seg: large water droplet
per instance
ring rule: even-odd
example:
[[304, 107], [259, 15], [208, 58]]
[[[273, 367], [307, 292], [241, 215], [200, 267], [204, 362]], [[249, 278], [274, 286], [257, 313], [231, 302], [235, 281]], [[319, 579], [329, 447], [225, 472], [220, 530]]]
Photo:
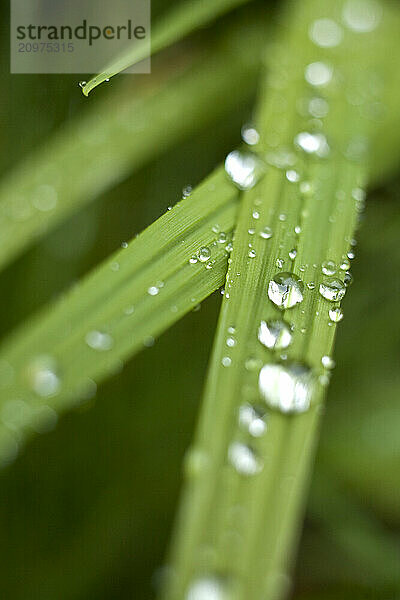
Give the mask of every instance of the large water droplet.
[[236, 186], [242, 190], [247, 190], [252, 188], [258, 182], [262, 175], [264, 170], [264, 165], [257, 155], [249, 151], [235, 150], [226, 156], [225, 165], [225, 171]]
[[234, 442], [229, 446], [228, 453], [228, 457], [231, 464], [240, 475], [251, 476], [258, 474], [262, 469], [262, 464], [255, 452], [250, 446], [238, 442]]
[[336, 279], [329, 281], [325, 282], [321, 282], [319, 289], [320, 294], [327, 300], [336, 302], [342, 300], [346, 292], [346, 287], [342, 281]]
[[211, 255], [211, 252], [209, 248], [207, 247], [201, 247], [198, 253], [198, 258], [200, 262], [206, 262], [210, 259]]
[[272, 229], [269, 227], [265, 227], [265, 228], [261, 230], [259, 234], [261, 238], [265, 239], [269, 239], [272, 237], [273, 233]]
[[293, 273], [284, 272], [278, 274], [269, 282], [268, 289], [268, 295], [271, 301], [277, 306], [282, 309], [290, 308], [302, 302], [303, 298], [303, 293], [304, 287], [303, 283], [298, 276]]
[[261, 370], [259, 376], [259, 389], [261, 394], [268, 406], [281, 412], [286, 413], [302, 413], [309, 409], [315, 384], [315, 378], [311, 370], [302, 364], [292, 363], [283, 365], [277, 364], [267, 364]]
[[269, 321], [261, 321], [258, 333], [258, 338], [261, 343], [268, 348], [279, 350], [287, 348], [290, 344], [292, 339], [292, 335], [289, 326], [284, 321], [278, 320], [273, 320]]

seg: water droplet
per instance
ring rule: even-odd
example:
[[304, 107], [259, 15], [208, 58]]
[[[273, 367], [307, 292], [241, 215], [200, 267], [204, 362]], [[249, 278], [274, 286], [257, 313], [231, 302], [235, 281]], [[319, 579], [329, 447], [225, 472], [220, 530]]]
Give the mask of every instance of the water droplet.
[[315, 289], [315, 282], [311, 282], [307, 283], [307, 288], [311, 290]]
[[152, 286], [148, 288], [148, 294], [152, 296], [154, 296], [158, 295], [159, 291], [159, 288], [156, 286]]
[[289, 257], [292, 261], [293, 260], [296, 258], [297, 254], [297, 251], [294, 247], [293, 249], [289, 251]]
[[211, 257], [211, 252], [209, 248], [207, 247], [201, 247], [198, 253], [198, 258], [200, 262], [207, 262]]
[[240, 406], [239, 411], [239, 425], [253, 437], [257, 438], [262, 436], [265, 432], [267, 427], [265, 420], [265, 411], [260, 407], [256, 407], [247, 403]]
[[248, 151], [235, 150], [226, 156], [225, 165], [225, 171], [236, 186], [242, 190], [247, 190], [252, 188], [260, 179], [264, 171], [264, 165], [257, 155]]
[[340, 269], [344, 271], [348, 271], [349, 270], [351, 265], [350, 264], [349, 260], [346, 259], [348, 258], [343, 258], [341, 263], [340, 265]]
[[300, 176], [298, 172], [294, 170], [287, 170], [286, 172], [286, 176], [287, 180], [294, 183], [294, 182], [298, 182], [300, 178]]
[[195, 256], [193, 256], [189, 259], [189, 263], [192, 264], [196, 264], [198, 262], [198, 258]]
[[255, 145], [259, 142], [260, 136], [258, 132], [255, 128], [255, 127], [248, 124], [247, 124], [242, 127], [241, 134], [243, 140], [246, 144], [251, 145]]
[[335, 367], [335, 361], [329, 356], [326, 355], [322, 357], [321, 362], [324, 368], [331, 370], [332, 369]]
[[261, 321], [258, 332], [258, 339], [263, 345], [270, 349], [281, 350], [286, 348], [291, 344], [292, 336], [289, 326], [284, 321], [278, 320], [272, 320], [270, 321]]
[[332, 20], [327, 18], [319, 19], [313, 22], [310, 27], [309, 32], [310, 39], [317, 45], [323, 48], [329, 48], [337, 46], [341, 43], [343, 36], [342, 28]]
[[268, 406], [281, 412], [286, 413], [302, 413], [309, 409], [314, 389], [315, 378], [311, 370], [305, 366], [297, 363], [285, 364], [286, 365], [274, 364], [267, 364], [261, 370], [259, 376], [259, 389], [261, 394]]
[[109, 334], [105, 333], [95, 330], [94, 330], [87, 333], [85, 337], [86, 342], [89, 347], [95, 350], [102, 351], [107, 351], [111, 349], [113, 345], [113, 338]]
[[236, 339], [231, 336], [229, 336], [226, 341], [226, 345], [229, 347], [234, 347], [236, 344]]
[[238, 442], [234, 442], [229, 446], [228, 453], [228, 458], [231, 464], [240, 475], [251, 476], [255, 475], [262, 470], [262, 464], [255, 452], [250, 446]]
[[296, 226], [294, 229], [294, 231], [298, 236], [301, 232], [301, 228], [300, 226]]
[[203, 474], [207, 469], [209, 465], [209, 456], [206, 451], [200, 448], [195, 447], [189, 449], [186, 453], [184, 459], [184, 463], [183, 467], [186, 477], [197, 477]]
[[265, 227], [264, 229], [260, 231], [259, 236], [264, 239], [269, 239], [272, 237], [273, 233], [271, 228], [269, 227]]
[[319, 289], [320, 294], [327, 300], [336, 302], [342, 300], [346, 292], [346, 288], [343, 282], [339, 280], [335, 279], [327, 282], [321, 282]]
[[228, 600], [228, 596], [226, 587], [220, 579], [213, 577], [203, 577], [192, 582], [189, 587], [186, 595], [185, 600]]
[[347, 27], [358, 33], [365, 33], [373, 31], [378, 26], [382, 16], [382, 6], [374, 0], [348, 0], [344, 5], [342, 13], [343, 20]]
[[32, 198], [32, 205], [40, 211], [43, 212], [47, 212], [52, 210], [56, 207], [58, 199], [58, 194], [56, 190], [53, 186], [47, 185], [40, 185], [35, 191]]
[[319, 119], [324, 117], [328, 114], [329, 110], [329, 106], [326, 100], [322, 98], [318, 97], [313, 97], [309, 102], [308, 109], [310, 114], [314, 117]]
[[78, 84], [81, 89], [82, 89], [87, 85], [87, 81], [80, 81]]
[[120, 264], [117, 262], [115, 261], [111, 263], [110, 267], [113, 272], [118, 272], [120, 268]]
[[343, 312], [341, 308], [339, 307], [335, 307], [337, 308], [331, 309], [329, 311], [329, 317], [332, 322], [336, 323], [340, 322], [343, 318]]
[[43, 355], [35, 358], [28, 366], [28, 376], [30, 380], [33, 391], [38, 395], [42, 397], [50, 397], [55, 395], [60, 391], [61, 383], [58, 373], [57, 361], [52, 357], [47, 355]]
[[191, 185], [188, 185], [184, 187], [182, 191], [182, 198], [188, 198], [192, 193], [193, 189]]
[[308, 83], [313, 86], [318, 87], [327, 85], [331, 81], [333, 72], [332, 67], [322, 62], [315, 62], [308, 65], [305, 70], [305, 78]]
[[276, 267], [279, 268], [283, 268], [285, 261], [283, 259], [279, 258], [277, 258], [275, 262]]
[[129, 315], [133, 314], [135, 309], [134, 305], [130, 305], [125, 308], [124, 313], [129, 316]]
[[258, 220], [260, 216], [260, 213], [258, 211], [254, 210], [252, 214], [253, 219]]
[[336, 272], [337, 268], [335, 262], [330, 260], [328, 260], [322, 263], [322, 273], [328, 276], [333, 276]]
[[256, 251], [253, 249], [251, 249], [248, 253], [249, 258], [255, 258], [256, 256]]
[[125, 241], [121, 243], [121, 248], [126, 249], [127, 249], [129, 245], [128, 242]]
[[227, 234], [224, 232], [220, 232], [217, 238], [217, 242], [221, 244], [223, 244], [227, 242]]
[[226, 356], [222, 358], [221, 362], [224, 367], [230, 367], [232, 363], [232, 359], [230, 357]]
[[295, 142], [302, 150], [308, 154], [312, 154], [321, 157], [326, 157], [329, 153], [330, 149], [326, 139], [324, 135], [319, 133], [300, 132], [295, 138]]
[[287, 215], [285, 213], [281, 213], [279, 216], [279, 219], [281, 222], [285, 222], [287, 218]]
[[347, 287], [353, 283], [353, 277], [352, 275], [349, 271], [345, 273], [344, 278], [344, 283], [346, 287]]
[[353, 251], [349, 251], [347, 254], [347, 257], [351, 260], [353, 260], [355, 257], [355, 253]]
[[268, 296], [273, 303], [280, 308], [285, 309], [290, 308], [302, 302], [304, 285], [298, 276], [293, 273], [284, 272], [278, 274], [269, 282], [268, 289]]

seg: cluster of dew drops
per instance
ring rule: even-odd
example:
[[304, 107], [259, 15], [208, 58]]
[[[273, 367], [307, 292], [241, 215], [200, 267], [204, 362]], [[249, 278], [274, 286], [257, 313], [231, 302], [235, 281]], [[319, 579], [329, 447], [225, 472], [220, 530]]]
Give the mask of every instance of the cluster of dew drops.
[[[336, 364], [330, 356], [321, 356], [321, 364], [324, 374], [317, 377], [313, 369], [303, 364], [288, 361], [286, 353], [296, 333], [292, 324], [281, 318], [260, 321], [257, 334], [258, 342], [266, 349], [279, 357], [275, 362], [263, 364], [255, 358], [246, 360], [246, 369], [258, 371], [259, 401], [243, 402], [237, 413], [238, 428], [248, 436], [243, 443], [241, 438], [231, 442], [228, 448], [228, 460], [238, 474], [248, 477], [258, 474], [263, 468], [263, 464], [251, 441], [266, 434], [268, 426], [268, 410], [272, 409], [285, 414], [296, 414], [306, 412], [311, 405], [317, 380], [322, 386], [329, 382], [329, 374]], [[313, 191], [310, 182], [300, 181], [300, 174], [294, 169], [295, 159], [287, 149], [278, 150], [263, 159], [249, 147], [258, 145], [260, 137], [254, 125], [245, 125], [242, 130], [242, 137], [248, 149], [235, 150], [226, 156], [225, 167], [227, 175], [240, 190], [250, 190], [262, 177], [268, 164], [285, 169], [287, 181], [299, 184], [301, 193], [306, 194]], [[317, 47], [327, 49], [336, 47], [341, 43], [346, 29], [357, 34], [369, 33], [377, 27], [381, 19], [381, 6], [374, 0], [347, 0], [343, 5], [341, 25], [329, 18], [318, 19], [311, 23], [308, 32], [309, 38]], [[350, 250], [338, 264], [328, 258], [320, 267], [323, 277], [317, 291], [329, 304], [327, 319], [329, 326], [339, 323], [344, 317], [340, 304], [352, 279], [350, 272], [350, 262], [354, 257], [355, 240], [349, 240]], [[313, 291], [316, 286], [314, 282], [307, 283], [306, 288], [301, 278], [294, 273], [280, 270], [268, 283], [266, 292], [270, 302], [283, 311], [289, 311], [303, 302], [304, 294]], [[329, 113], [329, 104], [318, 91], [329, 85], [335, 75], [332, 66], [324, 61], [316, 61], [306, 66], [304, 72], [305, 81], [316, 93], [307, 103], [307, 113], [319, 123]], [[185, 600], [229, 600], [231, 595], [227, 581], [218, 575], [212, 573], [193, 579], [188, 588]], [[292, 142], [297, 150], [323, 159], [329, 155], [330, 147], [327, 139], [322, 132], [299, 131]], [[235, 327], [228, 327], [226, 341], [227, 352], [222, 358], [222, 365], [228, 369], [234, 363], [228, 352], [236, 346]], [[355, 188], [352, 193], [357, 209], [361, 211], [366, 193], [360, 188]], [[265, 240], [272, 239], [274, 231], [269, 227], [264, 227], [258, 235]], [[209, 260], [207, 249], [202, 248], [193, 262]], [[349, 155], [364, 151], [359, 144], [349, 144]], [[296, 257], [297, 251], [294, 247], [288, 255], [292, 262]], [[281, 269], [285, 261], [277, 258], [276, 266]], [[250, 247], [249, 258], [256, 258], [256, 252]], [[295, 233], [300, 235], [301, 227], [296, 226]], [[281, 215], [280, 220], [285, 220], [285, 215]]]

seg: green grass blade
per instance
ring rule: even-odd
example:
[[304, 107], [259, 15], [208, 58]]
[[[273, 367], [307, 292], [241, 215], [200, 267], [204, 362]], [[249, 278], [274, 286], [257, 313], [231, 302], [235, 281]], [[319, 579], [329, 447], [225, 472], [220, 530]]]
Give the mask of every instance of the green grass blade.
[[[170, 10], [170, 12], [153, 27], [151, 37], [151, 54], [154, 54], [178, 41], [197, 29], [205, 26], [232, 9], [249, 1], [247, 0], [211, 0], [185, 0]], [[123, 71], [148, 57], [149, 51], [148, 41], [144, 39], [143, 43], [137, 43], [133, 49], [129, 49], [106, 66], [103, 72], [94, 77], [81, 88], [86, 97], [97, 86]]]
[[[349, 100], [356, 80], [368, 103], [380, 98], [378, 91], [367, 92], [370, 73], [387, 80], [383, 42], [391, 37], [399, 15], [388, 10], [377, 31], [361, 37], [347, 28], [337, 48], [322, 49], [311, 43], [308, 33], [315, 20], [328, 17], [337, 21], [343, 6], [342, 1], [328, 8], [321, 1], [307, 1], [299, 5], [269, 62], [271, 68], [259, 119], [261, 142], [258, 149], [272, 165], [260, 185], [245, 194], [241, 205], [224, 300], [214, 347], [196, 439], [187, 459], [187, 479], [171, 559], [171, 578], [164, 597], [169, 600], [187, 597], [188, 590], [196, 590], [207, 585], [217, 587], [236, 600], [276, 599], [284, 596], [286, 580], [298, 534], [317, 433], [324, 390], [329, 380], [329, 365], [333, 347], [336, 325], [330, 320], [329, 310], [338, 306], [319, 295], [320, 284], [333, 278], [322, 272], [322, 264], [328, 260], [335, 263], [335, 278], [343, 282], [346, 272], [338, 266], [346, 261], [363, 201], [369, 161], [367, 148], [374, 138], [378, 125]], [[310, 368], [307, 384], [296, 383], [310, 396], [311, 408], [297, 415], [273, 409], [260, 398], [258, 379], [262, 365], [281, 365], [284, 371], [292, 361]], [[267, 298], [267, 286], [276, 274], [283, 271], [293, 272], [305, 282], [302, 303], [282, 312]], [[260, 321], [283, 319], [292, 326], [292, 344], [285, 350], [268, 350], [256, 339]], [[257, 409], [261, 405], [264, 423], [261, 435], [255, 435], [239, 418], [241, 410]], [[296, 394], [270, 378], [265, 391], [271, 396], [276, 384], [282, 403]], [[306, 84], [304, 73], [310, 78], [314, 68], [313, 76], [332, 78], [327, 86]], [[310, 152], [303, 152], [293, 143], [300, 132], [306, 132], [304, 145]], [[325, 115], [310, 115], [310, 101], [316, 98]], [[273, 232], [272, 239], [264, 240], [259, 235], [267, 225]], [[399, 54], [399, 44], [395, 41], [392, 51]]]
[[[232, 29], [220, 44], [182, 75], [163, 81], [163, 77], [151, 88], [132, 95], [130, 88], [112, 94], [107, 100], [94, 107], [88, 114], [62, 130], [0, 182], [0, 268], [15, 257], [29, 244], [85, 205], [125, 178], [133, 171], [166, 151], [173, 144], [221, 117], [240, 102], [246, 101], [254, 93], [260, 60], [259, 53], [265, 29], [261, 22], [253, 23], [245, 29], [252, 38], [253, 47], [249, 48], [242, 25]], [[230, 61], [226, 61], [226, 51], [230, 52]], [[152, 81], [157, 81], [155, 74]]]
[[[3, 344], [0, 353], [1, 384], [0, 395], [0, 412], [2, 419], [0, 430], [0, 457], [3, 463], [10, 459], [29, 432], [45, 430], [47, 420], [53, 423], [57, 415], [75, 404], [94, 388], [96, 383], [122, 366], [122, 361], [136, 351], [153, 343], [154, 338], [193, 308], [222, 284], [226, 275], [227, 247], [236, 216], [238, 197], [237, 189], [227, 179], [223, 169], [219, 169], [191, 194], [155, 222], [133, 241], [98, 268], [59, 302], [43, 311], [30, 324], [26, 324]], [[188, 260], [203, 247], [209, 248], [211, 256], [192, 265]]]

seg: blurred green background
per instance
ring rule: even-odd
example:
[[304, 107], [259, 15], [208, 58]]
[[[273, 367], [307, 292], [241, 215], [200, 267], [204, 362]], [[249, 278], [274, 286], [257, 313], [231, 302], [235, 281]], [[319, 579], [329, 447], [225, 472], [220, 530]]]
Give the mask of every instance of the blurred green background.
[[[95, 400], [64, 417], [53, 432], [33, 438], [15, 462], [0, 473], [0, 597], [12, 600], [114, 600], [130, 598], [153, 599], [160, 578], [179, 493], [183, 457], [192, 436], [221, 299], [218, 292], [155, 343], [124, 366], [124, 370], [99, 388]], [[358, 242], [353, 270], [354, 284], [344, 303], [345, 318], [340, 326], [335, 355], [337, 364], [330, 389], [307, 515], [292, 585], [292, 598], [315, 600], [373, 598], [388, 599], [400, 598], [400, 371], [400, 338], [399, 297], [400, 293], [399, 186], [395, 179], [380, 190], [371, 190]], [[240, 140], [240, 126], [251, 117], [253, 101], [239, 102], [232, 113], [200, 130], [73, 217], [27, 252], [0, 275], [1, 289], [0, 333], [4, 335], [40, 307], [55, 298], [110, 253], [149, 224], [180, 198], [183, 186], [197, 184]], [[1, 6], [1, 52], [2, 92], [0, 100], [1, 149], [0, 166], [2, 176], [67, 121], [86, 111], [113, 90], [103, 87], [86, 100], [76, 85], [80, 77], [9, 75], [8, 6]], [[175, 58], [224, 34], [219, 23], [187, 39], [179, 48], [155, 59], [151, 77], [174, 68]], [[115, 80], [111, 86], [130, 89], [145, 84], [145, 76]], [[153, 19], [169, 8], [165, 0], [152, 0]]]

